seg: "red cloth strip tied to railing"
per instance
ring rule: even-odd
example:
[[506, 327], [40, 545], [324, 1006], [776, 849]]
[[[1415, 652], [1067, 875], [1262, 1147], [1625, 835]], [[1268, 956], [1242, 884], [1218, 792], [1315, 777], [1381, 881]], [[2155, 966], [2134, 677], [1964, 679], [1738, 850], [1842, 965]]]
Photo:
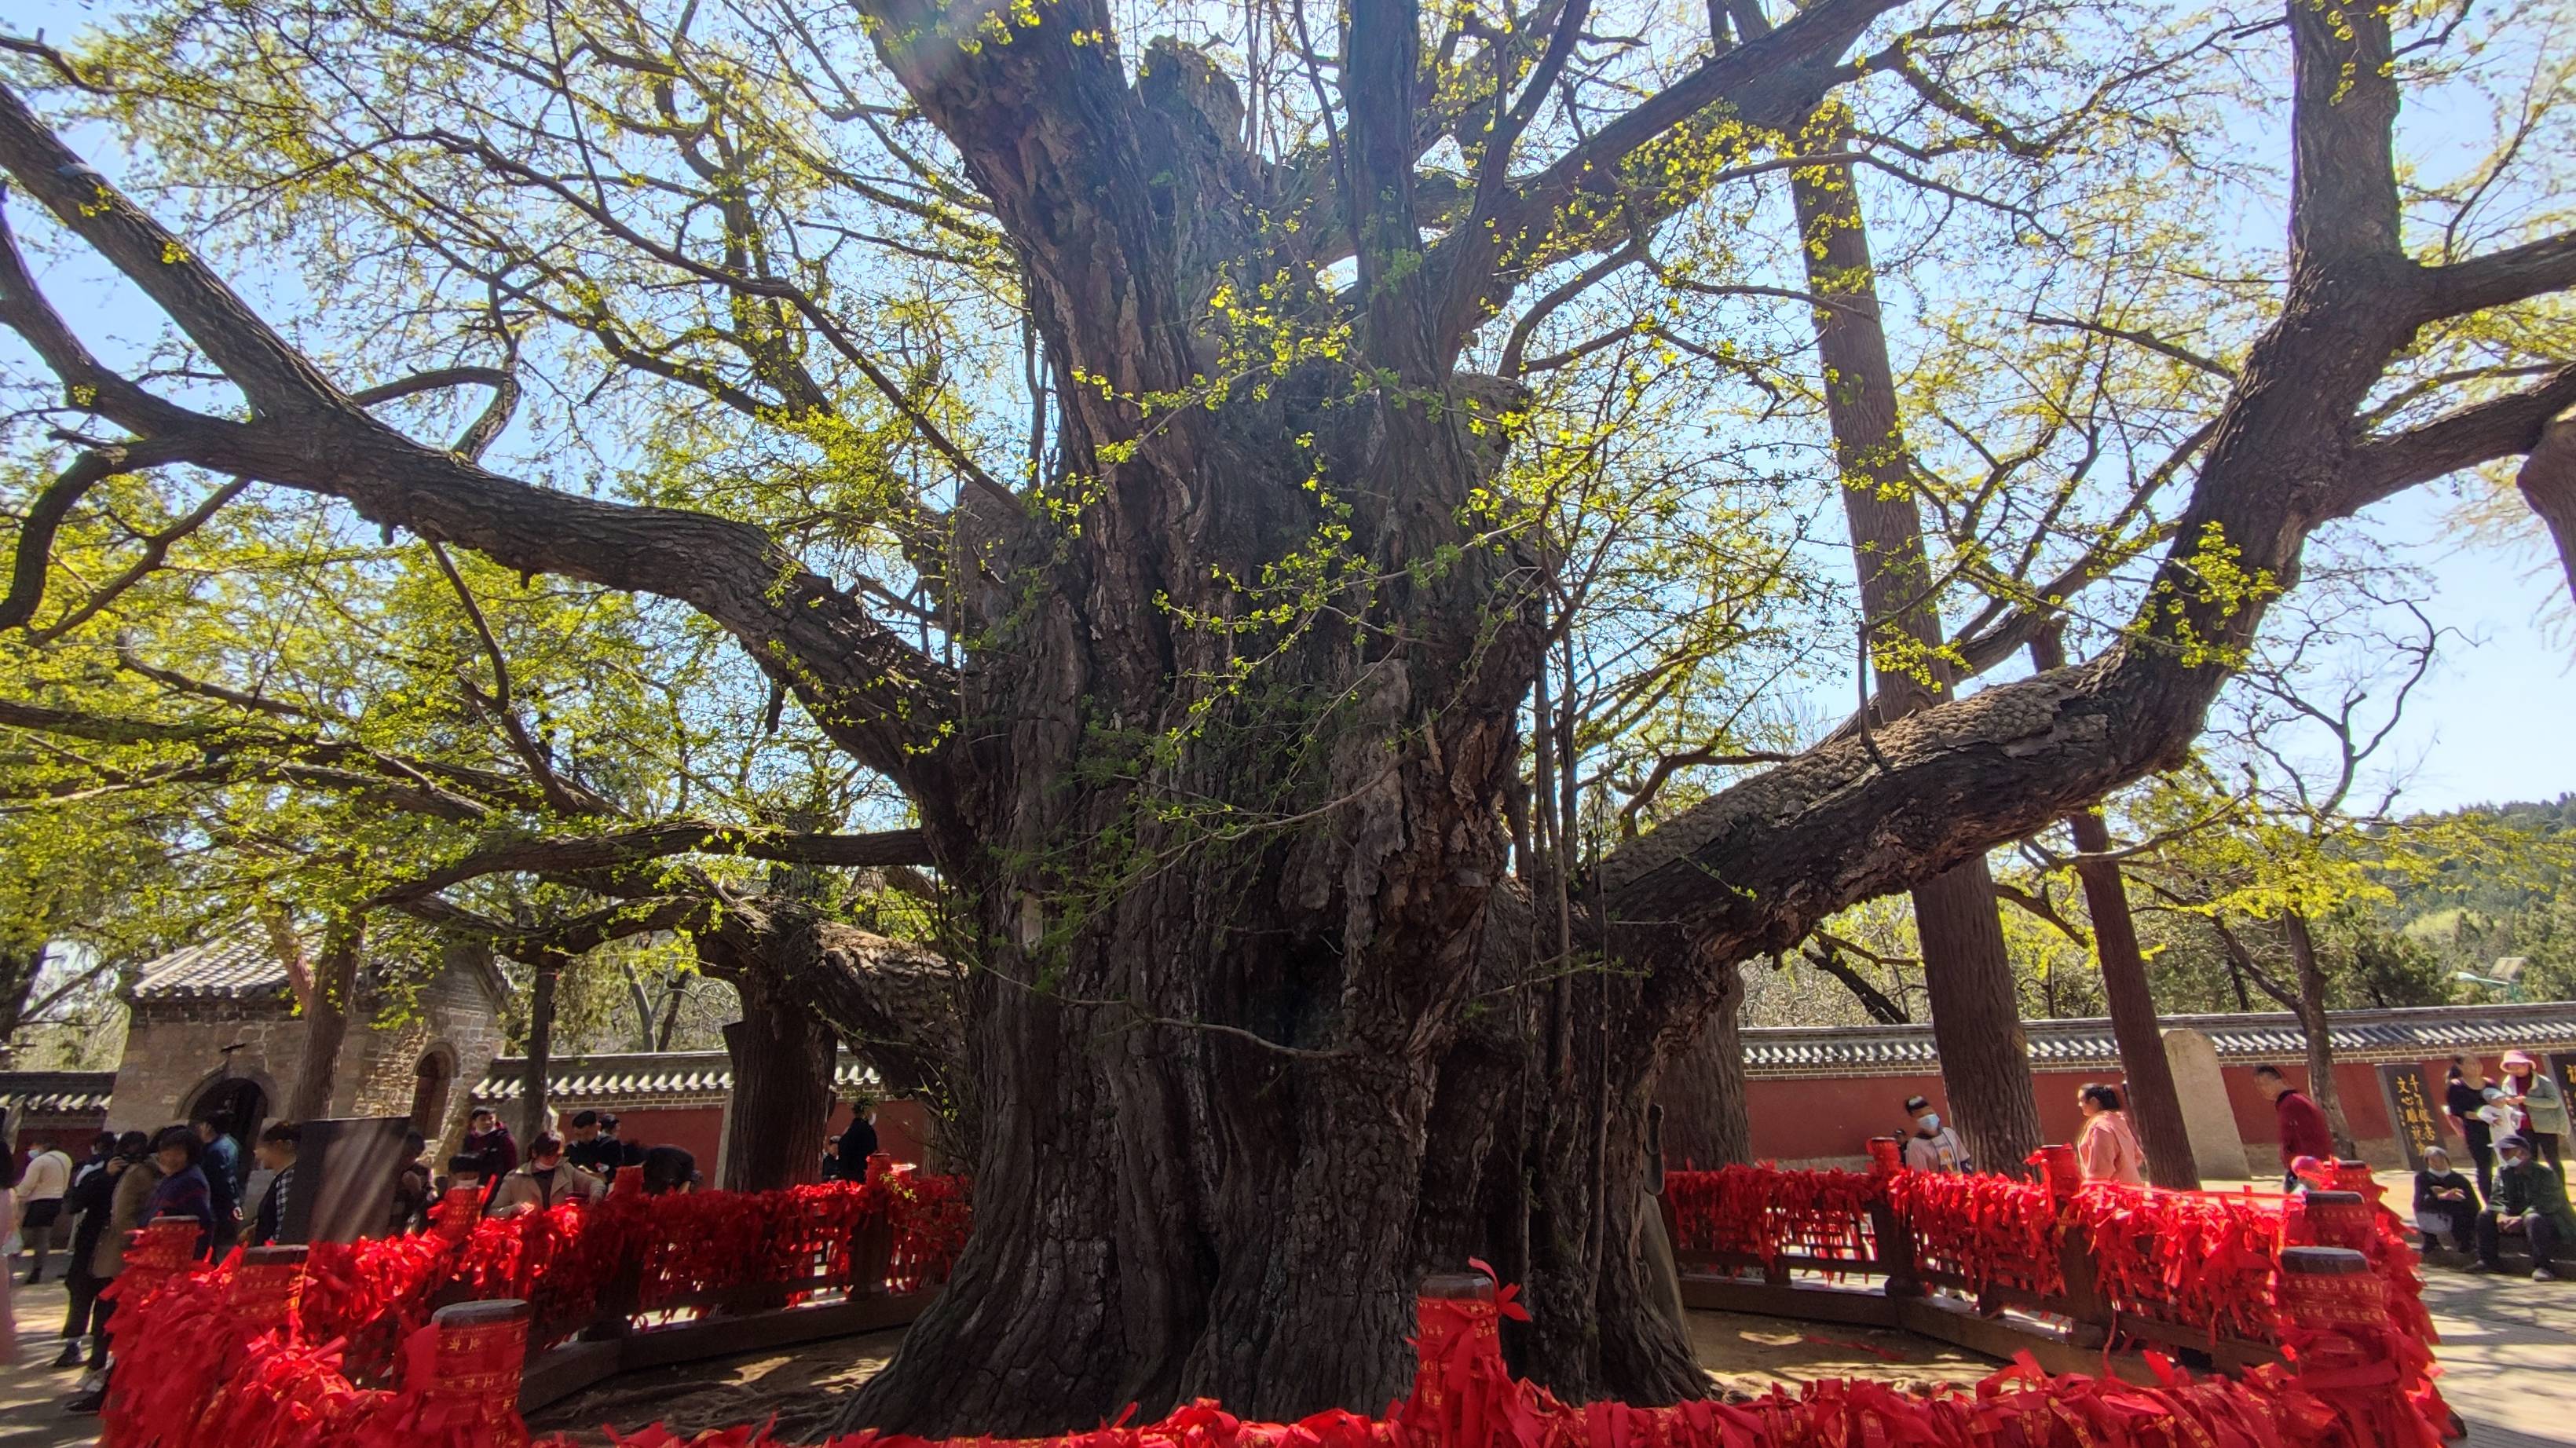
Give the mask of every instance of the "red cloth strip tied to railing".
[[1830, 1170], [1805, 1171], [1738, 1165], [1715, 1170], [1671, 1173], [1666, 1177], [1665, 1198], [1676, 1224], [1676, 1250], [1739, 1255], [1771, 1264], [1786, 1254], [1855, 1261], [1868, 1257], [1872, 1230], [1868, 1208], [1886, 1201], [1891, 1175]]
[[2284, 1244], [2280, 1212], [2264, 1201], [2238, 1194], [2169, 1192], [2098, 1185], [2079, 1194], [2068, 1206], [2068, 1217], [2085, 1229], [2098, 1287], [2117, 1312], [2201, 1331], [2214, 1343], [2223, 1336], [2256, 1343], [2277, 1341], [2278, 1315], [2274, 1300], [2275, 1263]]
[[[1010, 1448], [1826, 1448], [2383, 1448], [2422, 1448], [2428, 1421], [2413, 1412], [2403, 1391], [2412, 1369], [2394, 1366], [2383, 1384], [2327, 1387], [2277, 1366], [2234, 1379], [2197, 1379], [2156, 1358], [2153, 1387], [2077, 1374], [2050, 1377], [2026, 1357], [1967, 1391], [1945, 1385], [1913, 1390], [1869, 1381], [1826, 1380], [1746, 1398], [1641, 1408], [1608, 1401], [1569, 1406], [1544, 1389], [1511, 1376], [1502, 1354], [1497, 1319], [1512, 1313], [1512, 1289], [1464, 1277], [1430, 1279], [1418, 1304], [1417, 1372], [1412, 1394], [1379, 1420], [1332, 1410], [1289, 1424], [1244, 1422], [1208, 1402], [1193, 1403], [1145, 1427], [1113, 1426], [1014, 1442]], [[624, 1448], [775, 1448], [767, 1427], [742, 1426], [685, 1437], [658, 1426], [609, 1438]], [[989, 1439], [930, 1440], [868, 1431], [829, 1440], [822, 1448], [1000, 1448]], [[537, 1448], [571, 1448], [571, 1439], [556, 1438]]]
[[2006, 1287], [2049, 1296], [2064, 1291], [2064, 1276], [2058, 1253], [2065, 1202], [2047, 1185], [1996, 1175], [1905, 1171], [1887, 1180], [1886, 1195], [1913, 1241], [1917, 1270], [1954, 1276], [1975, 1293]]

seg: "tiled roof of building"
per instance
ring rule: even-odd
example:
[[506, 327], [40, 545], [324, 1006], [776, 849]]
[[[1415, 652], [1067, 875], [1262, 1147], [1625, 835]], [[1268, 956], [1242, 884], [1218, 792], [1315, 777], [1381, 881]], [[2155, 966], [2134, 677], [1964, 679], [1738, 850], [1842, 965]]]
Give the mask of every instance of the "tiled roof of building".
[[176, 950], [140, 966], [130, 994], [135, 1001], [194, 999], [257, 999], [288, 994], [290, 987], [288, 972], [265, 940], [246, 933], [223, 936]]
[[[2335, 1012], [2329, 1019], [2329, 1038], [2338, 1060], [2375, 1061], [2437, 1059], [2455, 1053], [2495, 1054], [2512, 1047], [2540, 1050], [2576, 1049], [2576, 1002]], [[1931, 1074], [1939, 1067], [1928, 1023], [1822, 1028], [1746, 1028], [1742, 1033], [1749, 1075], [1759, 1078]], [[2285, 1013], [2165, 1016], [2163, 1027], [2196, 1029], [2209, 1037], [2223, 1064], [2299, 1060], [2306, 1047], [2295, 1017]], [[2034, 1068], [2067, 1071], [2117, 1068], [2119, 1055], [2111, 1024], [2103, 1018], [2025, 1022]]]
[[[732, 1090], [732, 1067], [725, 1051], [596, 1054], [549, 1061], [547, 1097], [550, 1104], [604, 1102], [626, 1105], [692, 1105], [719, 1102]], [[523, 1057], [498, 1057], [472, 1090], [475, 1103], [497, 1105], [522, 1098], [526, 1063]], [[844, 1094], [873, 1085], [875, 1077], [860, 1061], [843, 1054], [836, 1063], [835, 1090]]]
[[103, 1115], [107, 1109], [116, 1074], [112, 1071], [30, 1071], [22, 1072], [0, 1072], [0, 1108], [14, 1117]]
[[[2494, 1055], [2513, 1047], [2537, 1050], [2576, 1050], [2576, 1002], [2338, 1012], [2331, 1019], [2331, 1038], [2337, 1059], [2357, 1062], [2438, 1059], [2457, 1052]], [[1758, 1078], [1936, 1075], [1940, 1067], [1928, 1023], [1817, 1028], [1746, 1028], [1742, 1033], [1749, 1075]], [[598, 1054], [557, 1059], [550, 1063], [548, 1096], [552, 1102], [681, 1105], [715, 1104], [728, 1095], [733, 1081], [729, 1058], [723, 1051]], [[2197, 1029], [2210, 1037], [2222, 1062], [2239, 1066], [2265, 1060], [2297, 1063], [2305, 1049], [2295, 1018], [2287, 1013], [2167, 1016], [2164, 1027]], [[2110, 1023], [2102, 1018], [2025, 1022], [2033, 1066], [2042, 1071], [2117, 1070], [2119, 1058]], [[521, 1097], [525, 1060], [497, 1058], [472, 1091], [475, 1102], [498, 1105]], [[856, 1059], [843, 1054], [836, 1068], [835, 1088], [844, 1094], [870, 1087], [874, 1078]]]

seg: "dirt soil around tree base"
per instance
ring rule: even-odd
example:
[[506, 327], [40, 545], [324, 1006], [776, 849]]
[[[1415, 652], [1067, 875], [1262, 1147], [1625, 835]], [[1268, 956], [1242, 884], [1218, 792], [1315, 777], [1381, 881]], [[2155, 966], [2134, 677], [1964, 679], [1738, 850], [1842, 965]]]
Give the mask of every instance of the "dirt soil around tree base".
[[[821, 1442], [843, 1395], [882, 1367], [901, 1340], [901, 1332], [888, 1332], [623, 1376], [555, 1404], [529, 1418], [532, 1432], [569, 1433], [585, 1444], [607, 1444], [602, 1424], [630, 1432], [658, 1421], [683, 1434], [761, 1421], [775, 1415], [780, 1440], [801, 1443]], [[1825, 1378], [1867, 1377], [1911, 1387], [1939, 1382], [1971, 1384], [1997, 1369], [1991, 1362], [1905, 1333], [1735, 1314], [1693, 1312], [1692, 1326], [1700, 1364], [1727, 1390], [1748, 1394]]]

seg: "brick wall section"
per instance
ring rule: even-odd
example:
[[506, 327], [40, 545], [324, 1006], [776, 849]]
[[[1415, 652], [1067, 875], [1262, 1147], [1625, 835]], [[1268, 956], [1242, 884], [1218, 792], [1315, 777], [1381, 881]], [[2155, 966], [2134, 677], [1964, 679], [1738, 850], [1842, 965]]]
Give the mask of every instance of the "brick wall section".
[[[470, 969], [452, 966], [418, 995], [401, 1021], [351, 1033], [335, 1083], [333, 1116], [411, 1116], [423, 1057], [436, 1051], [450, 1070], [444, 1108], [438, 1120], [423, 1132], [441, 1155], [462, 1135], [471, 1085], [482, 1076], [503, 1045], [502, 1028], [491, 994]], [[381, 999], [364, 1002], [368, 1019], [382, 1022], [394, 1009]]]
[[243, 1048], [232, 1053], [232, 1074], [253, 1079], [268, 1096], [270, 1112], [278, 1111], [300, 1063], [306, 1024], [293, 1016], [291, 1003], [273, 999], [242, 1000], [186, 998], [139, 1002], [130, 1013], [108, 1117], [110, 1130], [149, 1130], [183, 1121], [197, 1093], [223, 1070], [225, 1047], [240, 1041]]
[[[223, 1048], [239, 1042], [243, 1048], [232, 1053], [232, 1074], [253, 1079], [266, 1094], [269, 1118], [280, 1116], [301, 1067], [306, 1028], [289, 998], [261, 995], [245, 999], [201, 996], [149, 999], [133, 1003], [108, 1118], [109, 1128], [150, 1130], [184, 1120], [197, 1095], [223, 1068]], [[461, 1136], [470, 1086], [485, 1072], [503, 1044], [496, 1000], [470, 968], [450, 967], [419, 995], [402, 1021], [379, 1025], [393, 1014], [383, 999], [365, 995], [345, 1039], [330, 1109], [333, 1116], [410, 1116], [420, 1059], [433, 1048], [442, 1051], [452, 1066], [446, 1109], [431, 1136], [434, 1147]]]

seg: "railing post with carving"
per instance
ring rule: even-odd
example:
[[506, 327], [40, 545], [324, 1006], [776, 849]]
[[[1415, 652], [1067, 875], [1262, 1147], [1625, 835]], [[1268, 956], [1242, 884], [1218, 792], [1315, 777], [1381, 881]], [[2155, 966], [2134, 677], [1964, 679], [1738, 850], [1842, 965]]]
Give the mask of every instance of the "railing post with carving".
[[530, 1439], [517, 1407], [530, 1322], [530, 1305], [519, 1299], [457, 1303], [437, 1310], [431, 1321], [436, 1334], [435, 1354], [427, 1382], [411, 1385], [428, 1401], [429, 1417], [445, 1423], [469, 1423], [484, 1431], [472, 1440], [496, 1448], [525, 1448]]
[[1500, 1415], [1479, 1410], [1479, 1400], [1509, 1383], [1499, 1339], [1499, 1301], [1495, 1281], [1484, 1274], [1437, 1274], [1424, 1278], [1417, 1295], [1417, 1370], [1412, 1395], [1400, 1411], [1410, 1441], [1434, 1448], [1484, 1448], [1481, 1444], [1462, 1441], [1467, 1422], [1495, 1423]]
[[228, 1290], [226, 1308], [234, 1320], [236, 1334], [243, 1340], [292, 1324], [305, 1282], [308, 1249], [300, 1244], [246, 1248], [243, 1252]]

